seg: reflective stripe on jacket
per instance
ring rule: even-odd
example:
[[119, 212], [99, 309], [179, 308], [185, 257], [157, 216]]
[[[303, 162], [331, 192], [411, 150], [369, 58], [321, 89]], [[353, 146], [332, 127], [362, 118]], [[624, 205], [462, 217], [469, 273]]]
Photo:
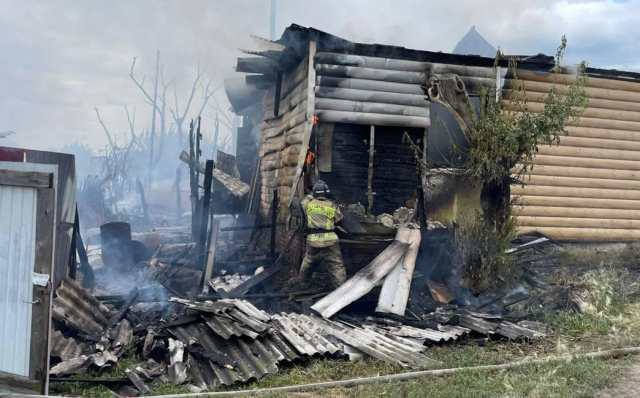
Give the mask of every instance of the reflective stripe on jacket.
[[324, 230], [328, 232], [317, 232], [309, 234], [307, 238], [308, 244], [313, 247], [327, 247], [338, 241], [338, 236], [333, 231], [335, 228], [335, 223], [341, 220], [343, 217], [338, 207], [332, 200], [322, 197], [314, 199], [312, 195], [308, 195], [301, 203], [307, 219], [307, 226], [313, 230]]

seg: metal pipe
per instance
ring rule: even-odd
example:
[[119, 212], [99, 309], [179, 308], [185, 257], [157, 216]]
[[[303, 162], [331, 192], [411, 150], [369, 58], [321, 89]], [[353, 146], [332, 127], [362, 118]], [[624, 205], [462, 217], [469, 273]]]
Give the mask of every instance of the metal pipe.
[[328, 98], [318, 98], [316, 101], [316, 110], [333, 110], [351, 112], [376, 113], [383, 114], [405, 116], [416, 116], [430, 118], [429, 109], [425, 107], [413, 107], [409, 106], [367, 102], [336, 99]]
[[381, 126], [394, 126], [424, 128], [429, 127], [430, 123], [429, 118], [418, 117], [414, 116], [407, 116], [387, 115], [371, 113], [351, 112], [320, 110], [316, 111], [320, 122], [348, 123], [374, 125]]
[[404, 94], [363, 90], [337, 88], [323, 87], [316, 87], [315, 92], [316, 98], [328, 98], [379, 103], [423, 107], [428, 107], [430, 103], [423, 95]]

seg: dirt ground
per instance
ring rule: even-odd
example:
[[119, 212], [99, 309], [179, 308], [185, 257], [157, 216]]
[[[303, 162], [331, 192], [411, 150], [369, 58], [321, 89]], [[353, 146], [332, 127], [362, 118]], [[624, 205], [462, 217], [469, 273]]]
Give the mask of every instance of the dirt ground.
[[602, 398], [617, 398], [636, 397], [640, 397], [640, 362], [637, 362], [629, 367], [622, 376], [616, 383], [614, 387], [603, 392], [599, 397]]

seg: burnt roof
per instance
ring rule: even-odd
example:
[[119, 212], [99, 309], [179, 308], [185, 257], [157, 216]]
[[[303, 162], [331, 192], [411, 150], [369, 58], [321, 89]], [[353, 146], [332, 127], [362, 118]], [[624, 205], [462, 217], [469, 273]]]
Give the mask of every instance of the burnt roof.
[[[286, 47], [282, 52], [277, 63], [278, 71], [285, 72], [292, 70], [308, 52], [310, 41], [315, 41], [317, 45], [317, 51], [350, 54], [365, 56], [462, 65], [492, 67], [495, 61], [494, 57], [487, 57], [475, 55], [466, 55], [410, 49], [404, 47], [391, 45], [358, 43], [350, 41], [312, 27], [305, 27], [292, 23], [284, 32], [280, 39], [275, 42]], [[499, 65], [507, 67], [510, 59], [516, 59], [518, 63], [518, 68], [523, 69], [543, 71], [550, 71], [554, 65], [554, 57], [542, 54], [535, 55], [516, 55], [506, 56], [499, 61]], [[640, 73], [588, 67], [586, 71], [587, 75], [603, 78], [623, 80], [640, 80]], [[253, 51], [252, 54], [267, 57], [272, 62], [275, 57], [270, 51], [263, 54]]]

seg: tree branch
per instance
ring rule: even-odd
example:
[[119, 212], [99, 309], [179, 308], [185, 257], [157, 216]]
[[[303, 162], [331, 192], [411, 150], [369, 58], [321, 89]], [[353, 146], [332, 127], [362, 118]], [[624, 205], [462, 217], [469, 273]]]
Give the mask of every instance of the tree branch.
[[107, 136], [110, 146], [114, 149], [115, 149], [115, 145], [109, 132], [102, 120], [99, 114], [98, 108], [97, 107], [93, 108], [95, 109], [99, 122], [103, 128], [104, 131]]

